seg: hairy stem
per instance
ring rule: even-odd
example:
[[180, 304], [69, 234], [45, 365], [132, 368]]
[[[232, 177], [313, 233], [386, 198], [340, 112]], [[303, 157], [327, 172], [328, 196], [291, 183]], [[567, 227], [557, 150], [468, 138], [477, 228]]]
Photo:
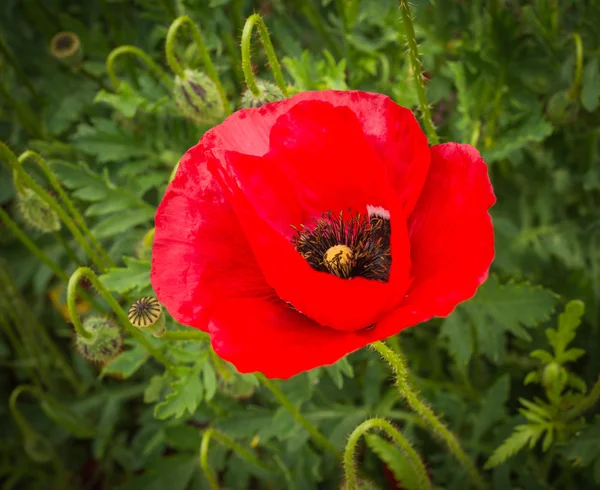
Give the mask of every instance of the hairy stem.
[[177, 34], [180, 28], [185, 24], [189, 26], [199, 54], [202, 60], [207, 74], [215, 84], [224, 107], [226, 115], [231, 114], [231, 108], [226, 93], [222, 84], [215, 66], [207, 49], [201, 32], [198, 26], [194, 23], [190, 17], [183, 15], [174, 20], [167, 33], [165, 51], [167, 62], [174, 73], [181, 78], [185, 76], [184, 71], [175, 54], [175, 43]]
[[579, 33], [575, 32], [572, 36], [575, 44], [576, 53], [575, 62], [575, 70], [573, 82], [568, 92], [568, 95], [571, 100], [575, 100], [579, 97], [581, 90], [582, 81], [583, 73], [583, 45], [581, 37]]
[[258, 27], [259, 35], [267, 56], [276, 84], [286, 98], [288, 94], [287, 87], [281, 68], [269, 35], [267, 27], [262, 18], [259, 14], [254, 14], [247, 19], [243, 29], [241, 45], [242, 61], [242, 68], [245, 80], [248, 88], [255, 97], [260, 96], [262, 92], [256, 83], [252, 69], [251, 56], [251, 42], [252, 34], [255, 24]]
[[107, 58], [106, 65], [107, 73], [115, 90], [118, 91], [120, 82], [116, 74], [115, 63], [116, 59], [121, 56], [126, 54], [130, 54], [138, 58], [151, 69], [157, 77], [165, 83], [169, 89], [172, 89], [173, 83], [168, 74], [156, 63], [151, 59], [149, 55], [139, 48], [129, 45], [125, 45], [114, 49]]
[[377, 418], [373, 418], [363, 422], [356, 427], [351, 434], [346, 445], [343, 462], [346, 481], [346, 485], [345, 490], [358, 490], [356, 475], [355, 455], [357, 443], [364, 434], [373, 429], [377, 429], [382, 430], [398, 445], [416, 474], [419, 490], [430, 490], [432, 487], [422, 460], [405, 437], [389, 422], [383, 419]]
[[430, 108], [427, 99], [425, 83], [421, 61], [419, 55], [415, 32], [411, 13], [408, 0], [399, 0], [399, 2], [408, 49], [409, 57], [418, 98], [421, 113], [421, 117], [426, 133], [431, 144], [439, 144], [439, 138], [432, 120]]
[[435, 414], [430, 407], [420, 400], [409, 380], [410, 374], [408, 368], [401, 352], [394, 352], [382, 342], [378, 341], [370, 344], [374, 349], [378, 351], [390, 366], [395, 374], [398, 388], [401, 395], [405, 400], [411, 409], [417, 413], [425, 422], [429, 426], [431, 431], [443, 441], [454, 456], [465, 468], [476, 487], [481, 490], [486, 490], [487, 486], [469, 457], [464, 451], [456, 437], [440, 420]]
[[73, 202], [65, 191], [54, 173], [46, 162], [38, 153], [28, 150], [21, 154], [18, 158], [18, 162], [22, 165], [31, 157], [36, 162], [59, 197], [83, 233], [92, 245], [94, 246], [101, 256], [107, 267], [115, 267], [115, 263], [110, 258], [102, 246], [91, 232], [81, 214], [77, 209]]

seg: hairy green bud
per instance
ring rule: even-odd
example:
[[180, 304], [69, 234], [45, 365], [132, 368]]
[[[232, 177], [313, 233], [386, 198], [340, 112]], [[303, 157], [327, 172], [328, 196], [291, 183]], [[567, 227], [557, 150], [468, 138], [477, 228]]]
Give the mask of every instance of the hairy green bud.
[[133, 303], [128, 313], [128, 318], [133, 325], [143, 331], [156, 337], [161, 337], [166, 332], [165, 321], [165, 316], [162, 310], [162, 307], [156, 298], [149, 296], [140, 299]]
[[565, 381], [566, 373], [563, 367], [559, 364], [553, 361], [544, 367], [542, 374], [542, 382], [544, 386], [549, 387], [553, 385], [558, 381]]
[[99, 363], [104, 363], [114, 358], [120, 353], [123, 342], [121, 334], [117, 325], [109, 319], [101, 316], [92, 316], [83, 321], [83, 328], [92, 335], [89, 339], [76, 333], [75, 340], [75, 346], [77, 351], [86, 359], [92, 362]]
[[198, 124], [209, 124], [219, 121], [224, 115], [224, 107], [219, 95], [216, 84], [204, 73], [195, 70], [185, 69], [183, 77], [178, 76], [175, 78], [174, 95], [175, 100], [182, 114]]
[[60, 230], [61, 224], [57, 215], [46, 202], [41, 199], [33, 190], [26, 188], [17, 192], [17, 207], [25, 223], [42, 232], [47, 233]]
[[247, 88], [242, 97], [241, 104], [242, 108], [257, 108], [267, 103], [285, 99], [285, 97], [281, 90], [273, 83], [259, 79], [255, 79], [256, 83], [261, 92], [259, 96], [254, 96], [250, 90]]

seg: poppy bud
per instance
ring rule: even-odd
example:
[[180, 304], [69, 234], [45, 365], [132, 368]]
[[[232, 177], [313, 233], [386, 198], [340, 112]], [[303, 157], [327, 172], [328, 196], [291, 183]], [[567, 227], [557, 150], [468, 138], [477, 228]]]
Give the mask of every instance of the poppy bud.
[[79, 37], [74, 32], [60, 32], [53, 37], [50, 43], [50, 50], [53, 56], [63, 63], [70, 66], [75, 66], [80, 64], [83, 58], [83, 53]]
[[156, 337], [160, 337], [166, 332], [165, 321], [165, 316], [162, 310], [162, 307], [156, 298], [149, 296], [140, 299], [133, 303], [128, 313], [128, 318], [133, 325], [143, 331]]
[[107, 318], [99, 316], [92, 316], [83, 321], [83, 328], [92, 335], [90, 338], [86, 338], [76, 333], [75, 340], [75, 347], [82, 357], [92, 362], [99, 363], [103, 363], [112, 359], [121, 351], [122, 343], [122, 337], [118, 326], [113, 322]]
[[44, 233], [58, 231], [61, 227], [60, 221], [54, 210], [33, 191], [27, 188], [17, 192], [17, 207], [24, 221], [32, 227]]
[[175, 100], [182, 114], [197, 123], [203, 124], [214, 122], [221, 119], [224, 114], [224, 107], [219, 95], [216, 85], [206, 74], [195, 70], [185, 69], [183, 77], [177, 76], [175, 80], [174, 94]]
[[267, 103], [285, 99], [284, 95], [278, 87], [274, 84], [265, 80], [257, 79], [256, 84], [262, 92], [256, 97], [248, 88], [244, 93], [242, 97], [241, 104], [242, 108], [257, 108]]

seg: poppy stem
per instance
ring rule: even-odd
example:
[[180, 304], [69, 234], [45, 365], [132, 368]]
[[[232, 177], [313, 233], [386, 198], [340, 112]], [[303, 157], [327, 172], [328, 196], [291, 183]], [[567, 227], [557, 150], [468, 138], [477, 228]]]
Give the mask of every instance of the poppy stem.
[[69, 197], [58, 180], [55, 174], [45, 160], [36, 152], [29, 150], [21, 154], [18, 158], [18, 162], [22, 165], [30, 158], [36, 162], [57, 194], [60, 198], [62, 202], [70, 213], [76, 223], [89, 241], [96, 249], [101, 256], [107, 267], [115, 267], [115, 264], [105, 251], [103, 247], [94, 236], [80, 213], [75, 206], [73, 202]]
[[222, 84], [215, 66], [207, 49], [200, 29], [192, 19], [186, 15], [182, 15], [173, 21], [169, 28], [166, 39], [165, 52], [167, 62], [174, 74], [181, 78], [185, 77], [184, 69], [178, 60], [175, 54], [175, 42], [178, 31], [182, 25], [188, 24], [199, 54], [203, 62], [206, 73], [215, 84], [227, 116], [231, 113], [231, 108], [226, 93]]
[[102, 259], [94, 249], [88, 243], [75, 223], [62, 206], [35, 181], [22, 167], [21, 163], [16, 156], [4, 143], [0, 142], [0, 157], [5, 158], [7, 162], [12, 169], [15, 177], [15, 187], [20, 188], [25, 187], [32, 190], [36, 194], [52, 209], [69, 230], [77, 242], [100, 270], [105, 270], [105, 265]]
[[67, 303], [69, 315], [77, 334], [87, 339], [91, 338], [92, 334], [84, 328], [76, 308], [76, 290], [81, 277], [87, 278], [93, 286], [108, 304], [127, 331], [133, 337], [157, 360], [163, 364], [168, 371], [174, 372], [175, 367], [164, 354], [150, 343], [143, 333], [138, 330], [129, 320], [128, 316], [91, 269], [84, 267], [79, 267], [71, 276], [67, 288]]
[[210, 438], [214, 438], [223, 445], [231, 450], [244, 460], [268, 472], [275, 472], [274, 468], [269, 467], [261, 461], [252, 453], [237, 443], [228, 436], [212, 428], [208, 428], [203, 434], [200, 450], [200, 464], [208, 481], [211, 490], [220, 490], [218, 481], [209, 463], [208, 458]]
[[421, 117], [425, 131], [431, 144], [435, 145], [439, 143], [439, 138], [432, 120], [430, 108], [428, 103], [422, 64], [420, 59], [414, 26], [408, 0], [399, 0], [400, 9], [404, 28], [404, 32], [408, 47], [408, 51], [421, 113]]
[[286, 410], [288, 410], [295, 420], [303, 426], [309, 433], [315, 442], [323, 449], [329, 451], [338, 458], [341, 458], [341, 454], [331, 441], [324, 436], [309, 420], [304, 417], [296, 407], [284, 394], [274, 382], [261, 373], [256, 373], [255, 375], [258, 379], [274, 396]]
[[353, 431], [349, 437], [344, 452], [344, 468], [346, 483], [344, 490], [359, 490], [356, 479], [356, 472], [355, 455], [357, 443], [364, 434], [373, 429], [383, 430], [400, 448], [400, 450], [406, 458], [416, 474], [418, 488], [422, 490], [430, 490], [432, 487], [425, 466], [417, 452], [414, 450], [408, 440], [388, 421], [380, 418], [373, 418], [365, 421], [358, 425]]
[[125, 45], [116, 48], [109, 53], [106, 62], [107, 73], [116, 92], [119, 90], [120, 82], [116, 74], [115, 63], [116, 59], [121, 56], [126, 54], [130, 54], [138, 58], [151, 69], [159, 79], [163, 81], [167, 85], [169, 89], [172, 89], [173, 83], [169, 76], [157, 63], [152, 60], [148, 54], [141, 49], [130, 45]]
[[267, 27], [262, 18], [259, 14], [254, 14], [247, 19], [243, 29], [241, 44], [242, 64], [242, 68], [247, 87], [251, 92], [254, 97], [259, 97], [262, 93], [255, 80], [251, 60], [251, 40], [253, 29], [256, 23], [258, 29], [260, 38], [266, 53], [276, 84], [286, 98], [288, 95], [287, 85], [283, 76], [282, 70], [270, 38]]
[[583, 45], [581, 37], [579, 33], [575, 32], [572, 36], [575, 44], [576, 55], [576, 59], [574, 79], [572, 84], [568, 92], [568, 95], [571, 100], [576, 100], [579, 96], [581, 91], [581, 87], [583, 74]]
[[409, 380], [410, 373], [401, 351], [395, 352], [390, 349], [387, 345], [380, 341], [369, 344], [380, 353], [380, 354], [390, 366], [396, 377], [396, 381], [400, 394], [405, 400], [411, 409], [418, 414], [431, 429], [433, 433], [443, 440], [449, 450], [455, 457], [465, 468], [476, 487], [481, 490], [487, 490], [487, 486], [469, 457], [464, 451], [455, 435], [443, 424], [430, 407], [423, 402], [418, 396]]

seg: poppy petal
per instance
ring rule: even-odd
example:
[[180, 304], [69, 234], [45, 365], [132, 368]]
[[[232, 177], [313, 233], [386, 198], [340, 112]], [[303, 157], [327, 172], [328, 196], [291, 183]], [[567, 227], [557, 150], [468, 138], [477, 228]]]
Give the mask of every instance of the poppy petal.
[[200, 146], [195, 146], [182, 158], [177, 175], [168, 188], [157, 212], [155, 233], [153, 245], [151, 281], [158, 298], [173, 317], [183, 324], [206, 330], [209, 316], [209, 309], [215, 299], [224, 294], [233, 296], [251, 291], [260, 294], [269, 289], [245, 239], [236, 217], [225, 199], [218, 183], [207, 170], [205, 158], [206, 150]]

